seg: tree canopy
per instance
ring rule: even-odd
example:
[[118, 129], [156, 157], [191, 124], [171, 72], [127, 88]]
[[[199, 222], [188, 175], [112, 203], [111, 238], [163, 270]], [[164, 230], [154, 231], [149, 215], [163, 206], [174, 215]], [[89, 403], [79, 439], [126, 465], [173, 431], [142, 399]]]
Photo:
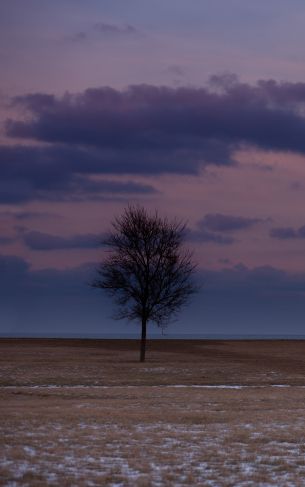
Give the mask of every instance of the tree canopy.
[[146, 333], [146, 322], [154, 322], [161, 327], [166, 326], [170, 320], [187, 302], [190, 296], [196, 291], [196, 287], [192, 281], [192, 276], [195, 270], [191, 252], [183, 248], [183, 243], [185, 232], [185, 224], [177, 220], [171, 220], [162, 217], [156, 212], [149, 214], [145, 208], [137, 206], [128, 206], [121, 215], [112, 222], [112, 230], [103, 242], [107, 249], [106, 256], [97, 269], [97, 276], [91, 286], [103, 289], [114, 298], [117, 308], [116, 319], [125, 319], [141, 321], [142, 327], [141, 360], [145, 359]]

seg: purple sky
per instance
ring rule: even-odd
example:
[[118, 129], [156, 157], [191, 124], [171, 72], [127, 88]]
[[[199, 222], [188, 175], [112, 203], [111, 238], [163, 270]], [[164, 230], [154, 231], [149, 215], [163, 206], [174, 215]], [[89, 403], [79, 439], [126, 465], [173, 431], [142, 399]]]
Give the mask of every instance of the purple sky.
[[177, 216], [187, 220], [190, 228], [188, 245], [193, 248], [200, 269], [198, 278], [205, 283], [201, 294], [170, 329], [171, 333], [305, 334], [305, 142], [305, 82], [304, 41], [305, 6], [303, 1], [193, 0], [144, 1], [140, 0], [38, 1], [2, 0], [0, 7], [0, 110], [0, 248], [1, 292], [5, 302], [0, 333], [98, 333], [133, 332], [135, 327], [111, 322], [111, 304], [84, 285], [102, 253], [96, 244], [115, 214], [119, 214], [128, 203], [138, 202], [170, 217]]

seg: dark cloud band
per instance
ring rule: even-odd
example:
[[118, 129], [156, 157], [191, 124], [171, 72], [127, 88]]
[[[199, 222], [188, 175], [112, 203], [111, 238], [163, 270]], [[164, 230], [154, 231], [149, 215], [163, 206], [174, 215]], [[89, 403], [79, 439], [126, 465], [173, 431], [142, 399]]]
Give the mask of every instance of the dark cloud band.
[[27, 246], [28, 247], [33, 250], [47, 251], [48, 250], [76, 249], [85, 249], [96, 248], [102, 244], [103, 236], [95, 234], [86, 234], [76, 235], [69, 237], [64, 237], [45, 233], [36, 231], [29, 231], [31, 232], [26, 232], [22, 235], [22, 239]]
[[[6, 121], [6, 135], [13, 140], [27, 140], [27, 145], [0, 146], [0, 202], [20, 202], [32, 199], [63, 200], [80, 200], [100, 197], [104, 193], [152, 193], [156, 190], [151, 186], [134, 182], [122, 183], [97, 182], [92, 176], [107, 174], [149, 175], [166, 173], [195, 174], [206, 165], [234, 165], [234, 152], [239, 148], [249, 145], [265, 149], [305, 153], [305, 122], [303, 106], [305, 102], [305, 83], [277, 83], [272, 80], [260, 81], [255, 85], [241, 83], [234, 77], [219, 77], [213, 76], [209, 88], [174, 88], [145, 85], [138, 85], [122, 91], [107, 87], [86, 90], [79, 94], [67, 93], [62, 97], [41, 93], [15, 97], [11, 104], [25, 109], [28, 115], [23, 119], [11, 119]], [[241, 226], [255, 222], [236, 221], [222, 224]]]
[[280, 227], [271, 229], [270, 234], [271, 237], [274, 238], [281, 240], [300, 239], [305, 239], [305, 226], [303, 226], [296, 229], [295, 229], [291, 227]]
[[[8, 120], [6, 126], [7, 135], [13, 137], [30, 138], [42, 141], [91, 146], [107, 149], [166, 151], [196, 148], [200, 151], [204, 148], [207, 142], [216, 141], [225, 145], [247, 143], [270, 149], [298, 151], [305, 152], [304, 134], [305, 121], [299, 106], [305, 102], [305, 83], [287, 83], [279, 84], [272, 80], [259, 82], [255, 85], [240, 83], [235, 79], [214, 77], [211, 84], [212, 88], [174, 88], [145, 85], [132, 86], [128, 90], [120, 91], [108, 87], [89, 89], [79, 94], [66, 94], [61, 98], [46, 94], [34, 94], [16, 97], [13, 103], [25, 107], [33, 117], [25, 121], [19, 120]], [[208, 160], [203, 150], [203, 160]]]
[[241, 230], [250, 228], [263, 220], [256, 218], [249, 218], [240, 216], [228, 215], [221, 214], [217, 213], [218, 214], [207, 214], [199, 223], [200, 227], [206, 229], [210, 231], [223, 232], [228, 232]]

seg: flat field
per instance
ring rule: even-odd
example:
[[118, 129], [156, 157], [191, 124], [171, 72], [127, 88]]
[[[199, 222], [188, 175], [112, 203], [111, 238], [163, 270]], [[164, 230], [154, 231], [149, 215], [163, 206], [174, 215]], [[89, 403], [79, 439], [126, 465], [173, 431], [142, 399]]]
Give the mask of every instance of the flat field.
[[138, 363], [138, 342], [131, 340], [57, 340], [1, 339], [0, 345], [0, 484], [9, 487], [78, 486], [146, 487], [165, 486], [305, 486], [305, 341], [244, 341], [156, 340], [149, 342], [146, 363]]

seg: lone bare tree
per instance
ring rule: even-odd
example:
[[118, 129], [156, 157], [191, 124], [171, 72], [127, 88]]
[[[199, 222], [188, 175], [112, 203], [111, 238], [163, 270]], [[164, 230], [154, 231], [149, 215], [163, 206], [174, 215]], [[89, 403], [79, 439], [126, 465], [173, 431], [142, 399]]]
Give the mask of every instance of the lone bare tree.
[[149, 214], [144, 207], [130, 206], [112, 222], [112, 230], [103, 243], [108, 249], [108, 253], [97, 269], [98, 276], [90, 285], [104, 290], [114, 298], [118, 308], [115, 318], [120, 319], [124, 318], [140, 321], [142, 326], [140, 354], [140, 362], [145, 361], [147, 323], [151, 321], [163, 328], [187, 301], [190, 296], [196, 291], [196, 287], [191, 280], [196, 266], [192, 261], [192, 255], [188, 250], [184, 250], [182, 246], [185, 233], [185, 226], [183, 222], [160, 217], [157, 211], [153, 214]]

